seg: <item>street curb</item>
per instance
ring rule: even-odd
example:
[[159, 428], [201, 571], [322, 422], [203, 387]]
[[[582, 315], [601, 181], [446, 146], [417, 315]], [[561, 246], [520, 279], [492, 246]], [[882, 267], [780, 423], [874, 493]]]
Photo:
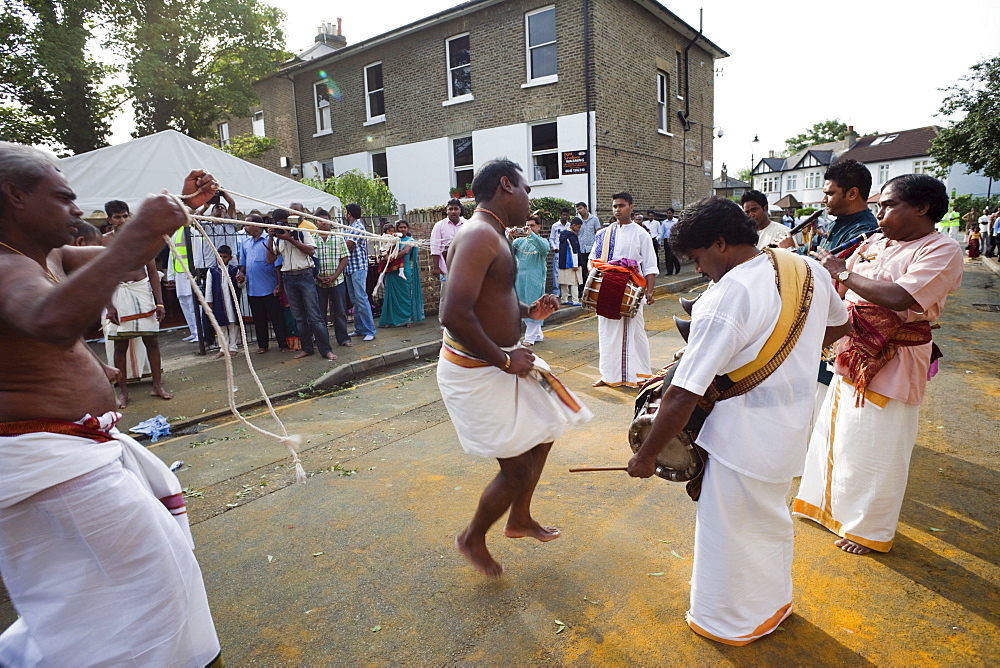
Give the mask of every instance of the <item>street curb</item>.
[[[329, 390], [402, 364], [423, 358], [437, 355], [442, 342], [436, 333], [434, 340], [346, 363], [333, 368], [306, 385], [268, 396], [273, 404], [318, 389]], [[654, 296], [685, 292], [698, 285], [705, 283], [709, 280], [701, 275], [658, 284], [654, 290]], [[201, 422], [213, 420], [232, 414], [228, 407], [201, 414], [194, 418], [170, 423], [172, 436]], [[578, 317], [586, 313], [582, 307], [563, 307], [546, 320], [550, 323], [559, 323]], [[242, 413], [249, 409], [266, 406], [264, 399], [258, 399], [237, 404], [237, 409]], [[144, 434], [131, 434], [136, 440], [143, 441], [150, 439]]]
[[980, 256], [986, 266], [997, 275], [1000, 276], [1000, 265], [994, 259], [984, 256]]

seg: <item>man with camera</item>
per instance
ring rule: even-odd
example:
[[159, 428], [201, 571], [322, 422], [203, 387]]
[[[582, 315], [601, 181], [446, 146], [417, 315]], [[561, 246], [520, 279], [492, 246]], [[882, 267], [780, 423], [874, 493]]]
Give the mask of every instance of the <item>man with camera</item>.
[[275, 223], [290, 229], [275, 229], [268, 242], [270, 251], [281, 258], [281, 282], [297, 325], [302, 348], [293, 358], [299, 359], [312, 355], [314, 351], [314, 339], [321, 355], [331, 361], [338, 359], [332, 349], [325, 321], [321, 317], [314, 276], [314, 263], [312, 257], [315, 253], [312, 234], [306, 231], [294, 229], [289, 221], [289, 211], [277, 208], [272, 215]]

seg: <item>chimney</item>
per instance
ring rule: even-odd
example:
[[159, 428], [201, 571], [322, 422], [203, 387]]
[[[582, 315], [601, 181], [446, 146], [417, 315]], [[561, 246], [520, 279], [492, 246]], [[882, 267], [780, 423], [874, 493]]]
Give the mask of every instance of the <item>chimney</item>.
[[848, 150], [852, 147], [857, 143], [858, 139], [858, 134], [854, 130], [853, 125], [849, 125], [847, 131], [844, 136], [844, 142]]
[[317, 43], [323, 43], [335, 49], [340, 49], [346, 46], [346, 39], [342, 34], [342, 19], [338, 18], [337, 21], [336, 32], [334, 32], [334, 26], [327, 22], [323, 22], [320, 26], [314, 41]]

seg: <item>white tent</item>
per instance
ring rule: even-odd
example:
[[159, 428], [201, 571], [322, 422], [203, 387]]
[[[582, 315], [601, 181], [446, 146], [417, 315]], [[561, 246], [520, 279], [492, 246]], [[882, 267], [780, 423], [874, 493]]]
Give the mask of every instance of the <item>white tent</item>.
[[[183, 178], [193, 169], [205, 169], [215, 176], [223, 189], [252, 196], [286, 207], [293, 202], [300, 202], [311, 211], [318, 207], [330, 209], [341, 204], [334, 196], [255, 165], [173, 130], [168, 130], [117, 145], [62, 159], [60, 167], [78, 197], [77, 202], [86, 215], [95, 210], [102, 210], [105, 202], [116, 199], [126, 201], [133, 211], [149, 193], [159, 193], [164, 189], [179, 194]], [[245, 213], [255, 208], [265, 212], [269, 207], [243, 198], [235, 197], [237, 208]]]

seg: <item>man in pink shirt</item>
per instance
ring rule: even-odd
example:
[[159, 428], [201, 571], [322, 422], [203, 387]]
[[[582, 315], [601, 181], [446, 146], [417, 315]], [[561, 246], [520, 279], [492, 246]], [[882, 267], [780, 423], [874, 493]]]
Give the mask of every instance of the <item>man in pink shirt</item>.
[[433, 274], [444, 280], [447, 273], [447, 251], [457, 231], [466, 221], [462, 216], [463, 209], [461, 203], [458, 199], [451, 199], [446, 205], [446, 217], [434, 225], [431, 236], [431, 270]]
[[963, 268], [962, 248], [956, 241], [934, 230], [949, 207], [944, 184], [928, 175], [903, 175], [883, 185], [877, 217], [882, 234], [863, 244], [845, 262], [823, 249], [814, 254], [841, 287], [855, 333], [838, 341], [834, 380], [830, 386], [810, 440], [806, 466], [792, 512], [816, 521], [842, 538], [834, 544], [850, 553], [886, 552], [891, 548], [906, 485], [910, 456], [916, 439], [919, 413], [932, 361], [930, 323], [940, 315], [948, 293], [960, 287]]

